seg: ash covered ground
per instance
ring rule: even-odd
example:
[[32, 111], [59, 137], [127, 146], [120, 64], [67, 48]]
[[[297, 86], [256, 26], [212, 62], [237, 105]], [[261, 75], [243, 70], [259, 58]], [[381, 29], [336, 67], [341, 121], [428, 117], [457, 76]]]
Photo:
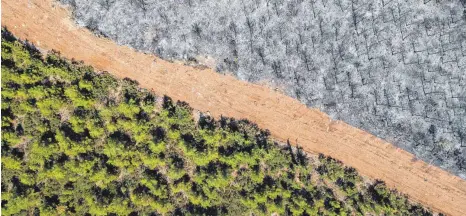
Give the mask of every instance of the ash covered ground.
[[229, 0], [61, 0], [61, 2], [70, 5], [77, 23], [88, 28], [96, 33], [142, 51], [152, 53], [169, 60], [199, 61], [208, 57], [215, 59], [215, 69], [220, 73], [232, 73], [240, 79], [252, 82], [267, 81], [272, 86], [283, 87], [286, 93], [310, 107], [319, 108], [333, 117], [365, 130], [415, 154], [418, 158], [447, 170], [466, 179], [466, 0], [439, 1], [431, 0]]

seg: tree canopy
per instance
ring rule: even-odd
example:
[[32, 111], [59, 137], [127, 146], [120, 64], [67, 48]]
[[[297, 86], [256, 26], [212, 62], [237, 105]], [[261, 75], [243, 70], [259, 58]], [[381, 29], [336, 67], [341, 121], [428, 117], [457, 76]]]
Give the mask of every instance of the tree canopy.
[[7, 30], [2, 30], [2, 93], [2, 138], [1, 142], [2, 186], [2, 214], [7, 215], [247, 215], [269, 215], [275, 213], [282, 215], [357, 215], [375, 214], [396, 215], [431, 215], [430, 211], [410, 201], [404, 196], [387, 188], [383, 182], [366, 183], [354, 168], [346, 167], [336, 160], [322, 155], [317, 157], [307, 156], [302, 149], [276, 143], [269, 136], [269, 132], [246, 120], [238, 120], [223, 117], [217, 120], [201, 113], [195, 120], [192, 110], [187, 103], [174, 101], [166, 96], [157, 96], [147, 90], [139, 88], [137, 82], [129, 79], [119, 80], [106, 73], [95, 73], [91, 67], [61, 58], [58, 52], [52, 52], [43, 57], [30, 43], [18, 41]]

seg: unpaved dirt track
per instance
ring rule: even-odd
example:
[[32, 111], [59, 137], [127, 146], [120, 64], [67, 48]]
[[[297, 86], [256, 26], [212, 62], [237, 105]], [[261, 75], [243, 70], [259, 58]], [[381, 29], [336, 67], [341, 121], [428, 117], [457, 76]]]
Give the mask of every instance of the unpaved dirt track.
[[334, 157], [355, 168], [362, 174], [371, 178], [384, 180], [389, 186], [409, 195], [413, 199], [435, 210], [451, 215], [466, 216], [466, 182], [434, 166], [430, 166], [423, 162], [413, 160], [413, 155], [367, 133], [341, 122], [330, 122], [329, 117], [320, 111], [309, 108], [295, 100], [265, 87], [236, 80], [235, 78], [218, 74], [211, 70], [201, 70], [157, 59], [153, 56], [137, 52], [127, 47], [117, 45], [109, 40], [97, 37], [87, 30], [76, 27], [70, 17], [70, 13], [52, 0], [2, 0], [2, 25], [6, 27], [21, 39], [27, 39], [42, 49], [47, 50], [55, 49], [61, 52], [62, 56], [81, 60], [99, 70], [108, 71], [120, 78], [127, 77], [138, 81], [143, 88], [153, 89], [156, 94], [166, 94], [174, 99], [188, 102], [193, 108], [204, 112], [208, 111], [216, 117], [221, 115], [238, 118], [246, 118], [257, 123], [260, 127], [269, 129], [274, 138], [282, 141], [298, 139], [299, 144], [308, 152], [321, 153]]

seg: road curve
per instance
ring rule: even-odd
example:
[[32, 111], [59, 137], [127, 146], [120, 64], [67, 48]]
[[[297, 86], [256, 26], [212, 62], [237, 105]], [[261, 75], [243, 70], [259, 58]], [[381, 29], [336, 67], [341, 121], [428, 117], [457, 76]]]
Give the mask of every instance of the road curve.
[[466, 181], [441, 169], [413, 159], [413, 155], [361, 130], [339, 121], [331, 121], [327, 115], [315, 109], [310, 109], [296, 100], [262, 86], [239, 81], [232, 77], [219, 74], [209, 69], [203, 70], [161, 60], [152, 55], [144, 54], [127, 47], [118, 45], [107, 39], [97, 37], [87, 30], [76, 26], [70, 18], [70, 13], [52, 0], [2, 0], [2, 26], [5, 26], [19, 38], [28, 40], [43, 50], [58, 50], [65, 57], [83, 61], [101, 71], [107, 71], [120, 78], [127, 77], [138, 81], [143, 88], [153, 89], [156, 94], [166, 94], [174, 99], [188, 102], [193, 108], [204, 112], [208, 112], [217, 117], [221, 115], [237, 118], [246, 118], [257, 123], [260, 127], [269, 129], [273, 137], [281, 141], [297, 139], [305, 151], [325, 154], [340, 160], [344, 163], [357, 169], [359, 173], [371, 178], [384, 180], [389, 186], [409, 195], [411, 199], [442, 213], [461, 216], [466, 215]]

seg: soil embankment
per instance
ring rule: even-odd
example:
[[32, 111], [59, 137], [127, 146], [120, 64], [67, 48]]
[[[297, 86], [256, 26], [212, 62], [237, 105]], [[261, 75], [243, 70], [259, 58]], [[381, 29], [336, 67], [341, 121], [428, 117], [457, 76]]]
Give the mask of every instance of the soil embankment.
[[138, 81], [142, 87], [154, 90], [157, 95], [166, 94], [177, 100], [186, 101], [194, 108], [204, 112], [208, 112], [217, 117], [221, 115], [239, 118], [246, 118], [257, 123], [260, 127], [269, 129], [275, 138], [282, 141], [298, 139], [300, 145], [308, 152], [322, 153], [343, 161], [347, 165], [354, 167], [363, 175], [384, 180], [389, 186], [409, 195], [412, 199], [441, 212], [451, 215], [466, 215], [466, 182], [459, 178], [441, 169], [413, 159], [413, 155], [367, 133], [341, 122], [331, 122], [327, 115], [317, 110], [309, 108], [295, 100], [265, 87], [236, 80], [235, 78], [218, 74], [211, 70], [201, 70], [179, 64], [171, 63], [117, 44], [109, 40], [97, 37], [87, 30], [76, 26], [70, 18], [69, 12], [50, 0], [2, 0], [2, 24], [20, 38], [29, 40], [44, 50], [56, 49], [65, 57], [83, 61], [99, 70], [108, 71], [118, 77], [128, 77]]

